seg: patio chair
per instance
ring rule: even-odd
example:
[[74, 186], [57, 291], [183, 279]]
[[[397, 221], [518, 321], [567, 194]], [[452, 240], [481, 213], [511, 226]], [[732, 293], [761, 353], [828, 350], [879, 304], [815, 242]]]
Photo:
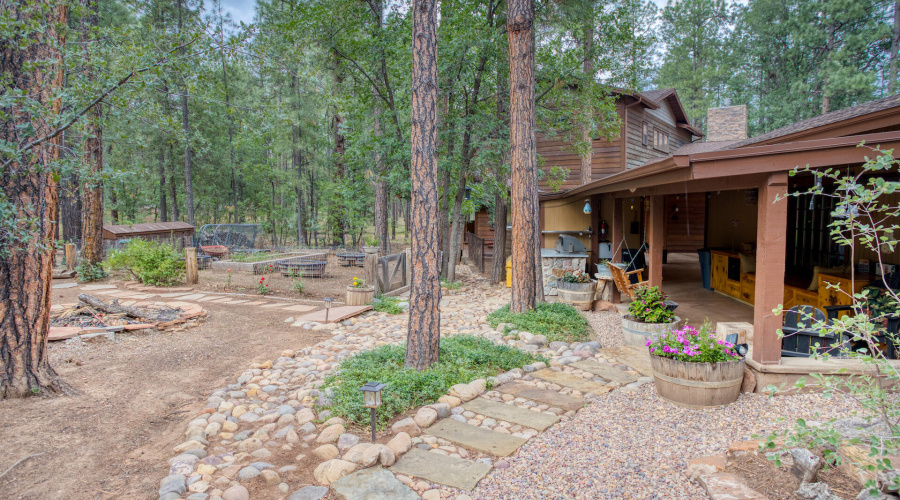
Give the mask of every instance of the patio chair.
[[[634, 290], [639, 287], [648, 286], [649, 282], [642, 279], [643, 268], [632, 271], [626, 271], [622, 268], [612, 263], [607, 263], [617, 288], [622, 295], [626, 295], [633, 300], [635, 296]], [[637, 275], [637, 282], [632, 284], [629, 278], [633, 275]]]
[[[886, 315], [886, 320], [884, 334], [880, 335], [875, 335], [874, 338], [885, 345], [885, 357], [888, 359], [897, 359], [897, 347], [900, 346], [900, 314]], [[829, 321], [832, 321], [840, 317], [840, 313], [853, 311], [853, 305], [836, 305], [825, 307]], [[866, 348], [865, 342], [857, 341], [850, 348], [855, 351]]]
[[817, 353], [824, 353], [838, 348], [832, 345], [836, 337], [832, 334], [822, 334], [817, 330], [812, 329], [812, 325], [818, 322], [823, 322], [827, 320], [825, 313], [813, 306], [808, 305], [792, 306], [792, 308], [784, 312], [782, 330], [783, 334], [782, 345], [782, 357], [809, 357], [812, 353], [816, 343], [821, 344]]

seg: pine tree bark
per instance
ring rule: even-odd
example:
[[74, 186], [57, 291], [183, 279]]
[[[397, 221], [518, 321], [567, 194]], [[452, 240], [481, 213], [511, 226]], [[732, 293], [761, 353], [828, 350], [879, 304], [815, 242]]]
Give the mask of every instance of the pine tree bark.
[[512, 313], [521, 313], [534, 309], [542, 292], [542, 281], [540, 270], [537, 175], [535, 120], [534, 33], [533, 29], [534, 15], [533, 0], [510, 0], [507, 4], [507, 21], [509, 44], [510, 76], [510, 137], [512, 228], [512, 297], [510, 309]]
[[412, 76], [411, 187], [412, 224], [411, 231], [411, 279], [408, 335], [405, 359], [405, 366], [421, 370], [426, 369], [438, 360], [440, 340], [440, 289], [438, 255], [438, 201], [437, 180], [438, 170], [436, 145], [437, 141], [437, 42], [436, 26], [437, 20], [436, 0], [418, 0], [412, 4], [413, 28], [412, 44], [413, 60]]
[[[103, 196], [102, 181], [103, 159], [102, 126], [102, 104], [96, 103], [86, 115], [82, 160], [87, 173], [82, 186], [82, 210], [81, 215], [82, 237], [82, 260], [96, 267], [103, 259]], [[94, 76], [90, 54], [91, 40], [90, 29], [98, 25], [98, 3], [90, 0], [84, 0], [86, 15], [82, 16], [81, 24], [83, 51], [85, 55], [85, 67], [82, 72], [85, 81], [94, 81]]]
[[380, 113], [380, 108], [376, 106], [374, 121], [374, 134], [376, 139], [375, 158], [375, 173], [374, 192], [375, 196], [374, 205], [374, 224], [375, 236], [379, 241], [380, 252], [384, 255], [390, 254], [391, 250], [391, 244], [388, 223], [388, 194], [386, 177], [387, 169], [383, 157], [379, 150], [378, 142], [382, 134], [382, 130], [379, 117]]
[[447, 265], [446, 279], [451, 282], [455, 281], [456, 266], [459, 261], [462, 243], [463, 229], [462, 205], [464, 200], [467, 177], [465, 166], [463, 166], [457, 181], [457, 187], [451, 217], [449, 241], [449, 258]]
[[[181, 103], [182, 127], [184, 138], [184, 160], [185, 182], [185, 200], [189, 225], [195, 225], [195, 206], [193, 200], [192, 171], [191, 157], [189, 117], [188, 102], [188, 87], [182, 74], [181, 93]], [[183, 5], [181, 0], [178, 0], [178, 32], [181, 36], [183, 28]]]
[[900, 50], [900, 0], [895, 0], [893, 12], [893, 24], [892, 39], [890, 51], [889, 82], [889, 90], [891, 94], [895, 93], [897, 86], [897, 68], [898, 50]]
[[[591, 112], [592, 106], [583, 98], [581, 104], [585, 112], [584, 122], [581, 125], [582, 141], [587, 145], [587, 149], [580, 156], [580, 184], [586, 184], [592, 182], [592, 147], [593, 131], [589, 125], [592, 119]], [[585, 85], [593, 84], [594, 80], [594, 67], [592, 54], [593, 50], [593, 40], [594, 32], [593, 27], [591, 24], [584, 26], [583, 35], [581, 43], [584, 54], [583, 67]], [[592, 18], [587, 20], [592, 23]]]
[[82, 236], [81, 218], [82, 204], [78, 176], [74, 173], [70, 173], [62, 177], [58, 190], [59, 194], [59, 222], [62, 229], [61, 234], [62, 240], [68, 242], [77, 242], [81, 240]]
[[[58, 196], [56, 181], [60, 141], [58, 137], [39, 145], [0, 173], [3, 204], [12, 212], [12, 222], [25, 238], [0, 238], [0, 358], [0, 399], [70, 392], [71, 388], [61, 381], [50, 365], [47, 351], [53, 251], [52, 237], [56, 223]], [[60, 50], [65, 41], [57, 27], [66, 26], [67, 6], [46, 0], [38, 0], [29, 3], [0, 0], [0, 7], [9, 18], [21, 20], [30, 29], [28, 45], [21, 38], [0, 40], [0, 74], [7, 89], [28, 96], [34, 106], [4, 106], [0, 126], [0, 142], [15, 145], [20, 143], [22, 130], [33, 130], [36, 137], [47, 136], [51, 131], [51, 121], [60, 111], [60, 101], [51, 99], [62, 83], [64, 67]], [[13, 159], [0, 152], [0, 163]], [[45, 116], [34, 108], [46, 110]]]
[[168, 162], [167, 148], [163, 148], [163, 150], [160, 154], [160, 162], [158, 168], [159, 194], [159, 207], [160, 219], [163, 223], [168, 221], [168, 211], [166, 194], [166, 165]]
[[507, 202], [505, 196], [499, 193], [495, 194], [494, 213], [494, 232], [493, 243], [494, 241], [491, 275], [491, 281], [494, 283], [500, 283], [505, 279], [506, 243], [507, 209]]

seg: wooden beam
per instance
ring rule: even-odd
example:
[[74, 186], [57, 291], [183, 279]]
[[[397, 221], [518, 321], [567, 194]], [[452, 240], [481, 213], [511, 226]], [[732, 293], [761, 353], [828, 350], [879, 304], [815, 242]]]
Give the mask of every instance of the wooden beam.
[[773, 314], [773, 309], [783, 302], [785, 271], [787, 215], [787, 200], [775, 201], [777, 197], [783, 197], [787, 191], [788, 177], [784, 172], [770, 174], [766, 182], [760, 184], [758, 199], [757, 249], [756, 258], [758, 263], [756, 275], [754, 313], [754, 330], [752, 352], [752, 359], [762, 364], [778, 364], [781, 359], [781, 341], [776, 332], [781, 326], [781, 316]]
[[665, 243], [665, 225], [664, 221], [665, 213], [663, 196], [653, 196], [649, 198], [649, 222], [647, 227], [647, 231], [649, 278], [648, 278], [650, 286], [662, 286], [662, 281], [663, 251]]
[[590, 236], [590, 246], [589, 250], [590, 260], [588, 264], [588, 271], [592, 276], [596, 269], [596, 265], [599, 261], [598, 255], [599, 245], [599, 233], [601, 201], [600, 195], [594, 195], [590, 197], [590, 204], [592, 209], [590, 217], [592, 233]]
[[[610, 224], [610, 233], [612, 252], [611, 262], [616, 263], [622, 263], [622, 258], [621, 250], [623, 245], [624, 231], [623, 227], [624, 223], [623, 199], [617, 198], [613, 200], [613, 215]], [[612, 294], [612, 303], [621, 303], [621, 298], [618, 289], [614, 287]]]
[[629, 190], [625, 190], [609, 193], [610, 196], [617, 198], [626, 198], [638, 196], [647, 196], [713, 192], [720, 191], [755, 189], [768, 179], [769, 174], [760, 174], [685, 181], [637, 189], [633, 192]]

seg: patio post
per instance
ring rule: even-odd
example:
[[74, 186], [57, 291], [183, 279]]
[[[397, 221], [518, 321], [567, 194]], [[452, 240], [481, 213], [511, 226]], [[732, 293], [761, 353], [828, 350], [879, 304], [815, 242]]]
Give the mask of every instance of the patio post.
[[648, 257], [649, 275], [648, 277], [650, 286], [661, 286], [662, 282], [663, 250], [665, 245], [664, 204], [664, 197], [660, 195], [650, 196], [649, 215], [649, 223], [647, 227], [647, 241], [649, 249], [649, 259]]
[[758, 195], [758, 211], [755, 296], [752, 359], [762, 364], [779, 364], [781, 359], [781, 340], [776, 333], [781, 326], [781, 316], [773, 314], [773, 309], [783, 302], [785, 270], [787, 217], [787, 201], [774, 202], [777, 196], [784, 196], [787, 190], [787, 174], [784, 172], [772, 173], [760, 187]]

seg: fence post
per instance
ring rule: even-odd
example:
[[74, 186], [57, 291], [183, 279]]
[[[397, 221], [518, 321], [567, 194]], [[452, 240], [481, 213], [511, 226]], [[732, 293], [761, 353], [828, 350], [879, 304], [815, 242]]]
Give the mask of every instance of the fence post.
[[[412, 270], [411, 259], [411, 250], [412, 249], [408, 248], [404, 251], [406, 264], [405, 273], [406, 286], [411, 286], [411, 279], [412, 281], [411, 274]], [[440, 266], [440, 258], [438, 263]]]
[[375, 296], [382, 294], [380, 293], [377, 277], [377, 271], [379, 255], [376, 253], [369, 253], [365, 253], [364, 270], [364, 278], [365, 282], [375, 287]]
[[66, 266], [67, 270], [74, 270], [76, 266], [76, 245], [73, 243], [65, 243], [65, 250]]
[[184, 249], [185, 253], [185, 276], [187, 284], [196, 284], [199, 282], [199, 278], [197, 258], [197, 251], [196, 247], [189, 247]]

